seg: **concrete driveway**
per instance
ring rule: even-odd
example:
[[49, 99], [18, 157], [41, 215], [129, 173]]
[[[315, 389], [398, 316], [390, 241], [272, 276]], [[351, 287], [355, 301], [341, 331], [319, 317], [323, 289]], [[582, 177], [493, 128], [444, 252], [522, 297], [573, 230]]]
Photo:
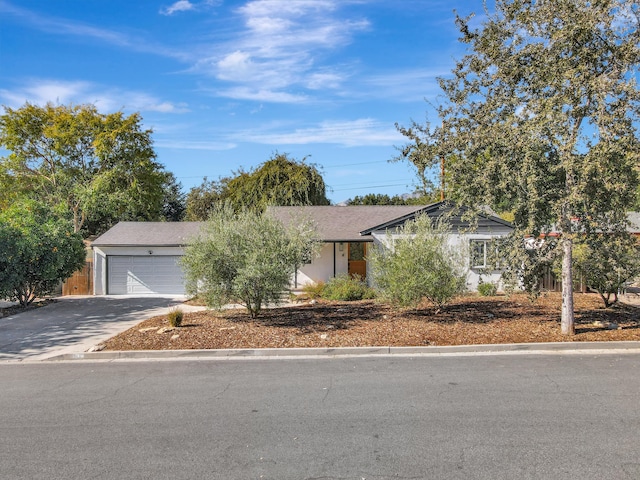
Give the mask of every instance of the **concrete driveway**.
[[170, 309], [180, 305], [185, 311], [201, 308], [195, 307], [181, 306], [184, 297], [151, 296], [143, 297], [117, 296], [70, 296], [58, 298], [56, 303], [0, 319], [0, 361], [42, 360], [56, 355], [83, 352], [116, 334], [129, 328], [147, 318], [165, 313]]

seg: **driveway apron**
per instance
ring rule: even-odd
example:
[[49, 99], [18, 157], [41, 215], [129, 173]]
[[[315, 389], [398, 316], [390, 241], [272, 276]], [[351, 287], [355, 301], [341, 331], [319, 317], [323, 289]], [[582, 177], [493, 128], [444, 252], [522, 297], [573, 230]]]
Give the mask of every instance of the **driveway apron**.
[[52, 356], [68, 353], [80, 353], [147, 318], [165, 313], [170, 309], [180, 305], [184, 301], [184, 297], [161, 297], [153, 296], [141, 297], [119, 296], [72, 296], [59, 298], [55, 303], [0, 319], [0, 361], [42, 360]]

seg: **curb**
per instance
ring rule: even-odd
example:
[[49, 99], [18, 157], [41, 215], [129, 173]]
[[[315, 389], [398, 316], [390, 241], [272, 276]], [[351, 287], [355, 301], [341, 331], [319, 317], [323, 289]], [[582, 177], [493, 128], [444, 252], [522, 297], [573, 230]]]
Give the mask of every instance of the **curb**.
[[147, 360], [172, 359], [185, 359], [189, 360], [204, 359], [220, 360], [243, 359], [325, 358], [363, 356], [463, 356], [486, 355], [539, 354], [573, 354], [640, 353], [640, 341], [625, 341], [623, 342], [574, 342], [472, 345], [419, 347], [394, 347], [390, 346], [372, 347], [303, 348], [232, 349], [210, 350], [164, 350], [89, 352], [65, 354], [47, 358], [38, 362], [83, 361]]

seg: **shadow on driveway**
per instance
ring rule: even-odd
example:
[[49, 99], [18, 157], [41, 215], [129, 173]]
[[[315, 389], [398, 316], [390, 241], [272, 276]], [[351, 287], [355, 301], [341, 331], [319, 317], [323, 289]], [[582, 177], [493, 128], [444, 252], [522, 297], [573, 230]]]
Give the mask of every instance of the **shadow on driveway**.
[[82, 352], [99, 343], [149, 317], [166, 313], [168, 309], [179, 305], [184, 301], [184, 297], [77, 296], [59, 298], [56, 303], [0, 319], [0, 360], [33, 360], [46, 358], [61, 353], [71, 353]]

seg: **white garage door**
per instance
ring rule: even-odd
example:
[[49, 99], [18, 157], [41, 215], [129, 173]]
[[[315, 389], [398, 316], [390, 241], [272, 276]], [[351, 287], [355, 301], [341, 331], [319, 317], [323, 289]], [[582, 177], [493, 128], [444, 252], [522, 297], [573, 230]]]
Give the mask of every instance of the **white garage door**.
[[177, 263], [180, 256], [108, 256], [108, 294], [185, 294], [182, 268]]

